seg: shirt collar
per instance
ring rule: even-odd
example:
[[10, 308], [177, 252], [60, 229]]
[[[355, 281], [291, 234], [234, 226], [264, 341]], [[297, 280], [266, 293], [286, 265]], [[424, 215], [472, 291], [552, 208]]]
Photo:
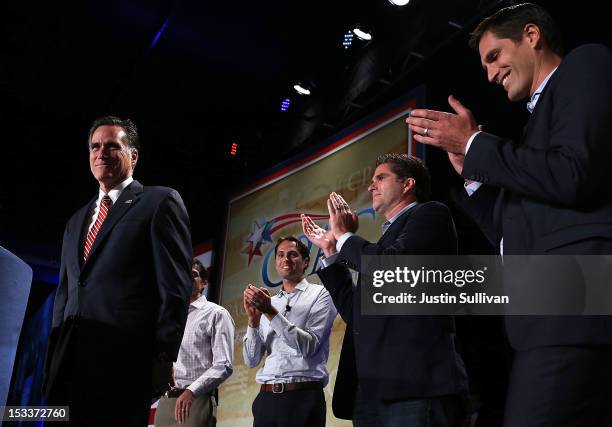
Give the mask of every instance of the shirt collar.
[[131, 176], [116, 186], [107, 193], [104, 193], [102, 189], [99, 189], [99, 195], [98, 200], [101, 200], [103, 196], [107, 194], [111, 199], [114, 205], [118, 199], [120, 195], [126, 187], [134, 181], [133, 177]]
[[386, 221], [390, 224], [388, 225], [390, 225], [396, 220], [404, 213], [410, 209], [418, 204], [418, 201], [414, 201], [403, 208], [391, 218]]
[[414, 206], [415, 206], [419, 203], [416, 201], [411, 203], [403, 208], [395, 215], [390, 219], [384, 222], [382, 226], [382, 234], [384, 235], [394, 221], [400, 216], [408, 210]]
[[529, 102], [527, 104], [527, 110], [531, 113], [533, 112], [535, 108], [539, 98], [550, 78], [556, 70], [559, 67], [555, 67], [547, 76], [542, 82], [531, 97]]
[[[304, 277], [296, 286], [294, 290], [304, 291], [308, 285], [308, 282], [307, 282]], [[281, 287], [279, 291], [277, 292], [276, 296], [282, 297], [283, 296], [290, 295], [282, 289], [282, 284]]]
[[202, 308], [206, 303], [207, 301], [207, 299], [205, 295], [201, 295], [199, 298], [194, 301], [190, 303], [190, 306], [194, 307], [198, 309]]

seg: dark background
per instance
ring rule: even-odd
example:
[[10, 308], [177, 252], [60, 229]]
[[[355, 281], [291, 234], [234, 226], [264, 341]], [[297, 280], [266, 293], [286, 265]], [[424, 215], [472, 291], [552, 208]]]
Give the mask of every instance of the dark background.
[[[97, 194], [97, 184], [89, 171], [87, 147], [88, 127], [96, 117], [109, 114], [132, 118], [140, 129], [142, 147], [135, 177], [146, 185], [174, 186], [184, 198], [191, 220], [194, 245], [210, 239], [219, 250], [229, 195], [273, 167], [321, 142], [417, 86], [426, 85], [426, 107], [448, 110], [446, 98], [451, 92], [470, 108], [487, 131], [508, 136], [519, 136], [528, 115], [524, 103], [509, 103], [502, 88], [488, 84], [476, 53], [467, 48], [468, 33], [482, 18], [510, 2], [486, 0], [414, 0], [401, 9], [384, 0], [313, 0], [306, 2], [219, 2], [196, 0], [103, 0], [59, 2], [17, 0], [3, 4], [0, 44], [0, 106], [2, 149], [0, 173], [0, 243], [33, 266], [35, 274], [14, 374], [11, 397], [13, 404], [38, 404], [42, 363], [64, 224], [73, 212]], [[506, 359], [499, 319], [461, 319], [458, 330], [473, 331], [462, 338], [473, 390], [496, 401], [491, 412], [500, 411]], [[556, 18], [564, 34], [567, 50], [585, 42], [602, 42], [612, 47], [612, 5], [605, 0], [584, 0], [580, 2], [540, 1]], [[433, 177], [434, 197], [452, 205], [448, 189], [459, 182], [443, 153], [429, 148], [426, 156]], [[470, 221], [454, 209], [462, 253], [489, 253], [495, 251]], [[343, 35], [357, 23], [370, 27], [375, 39], [368, 43], [355, 42], [349, 50], [342, 47]], [[291, 88], [297, 80], [314, 84], [311, 97], [299, 97]], [[281, 113], [280, 106], [284, 98], [291, 98], [291, 109]], [[239, 143], [238, 156], [229, 156], [231, 142]], [[494, 358], [500, 357], [494, 370], [485, 369]]]
[[[79, 2], [14, 1], [4, 6], [0, 90], [3, 150], [2, 183], [0, 190], [0, 237], [3, 245], [27, 258], [35, 258], [37, 244], [59, 245], [64, 224], [72, 213], [97, 193], [97, 185], [88, 168], [87, 133], [93, 119], [106, 113], [134, 119], [140, 130], [142, 142], [141, 157], [134, 176], [146, 185], [174, 186], [182, 194], [191, 218], [194, 244], [210, 239], [219, 243], [228, 195], [260, 173], [333, 134], [420, 84], [426, 84], [427, 107], [447, 110], [446, 97], [451, 92], [472, 109], [486, 129], [510, 136], [520, 131], [527, 115], [523, 103], [510, 104], [501, 88], [488, 84], [476, 53], [466, 48], [467, 34], [481, 18], [509, 2], [477, 0], [414, 0], [399, 9], [385, 0], [284, 2], [221, 2], [186, 0], [108, 0]], [[563, 28], [568, 48], [588, 41], [612, 42], [610, 2], [584, 0], [579, 3], [543, 1]], [[453, 175], [439, 152], [428, 153], [437, 197], [444, 199]], [[357, 23], [371, 27], [375, 39], [367, 44], [356, 43], [348, 51], [342, 48], [343, 34]], [[316, 85], [310, 97], [298, 97], [291, 87], [296, 80], [310, 81]], [[283, 114], [279, 106], [286, 96], [292, 99], [291, 109]], [[231, 141], [240, 143], [237, 159], [228, 155]], [[164, 26], [156, 44], [151, 43]]]

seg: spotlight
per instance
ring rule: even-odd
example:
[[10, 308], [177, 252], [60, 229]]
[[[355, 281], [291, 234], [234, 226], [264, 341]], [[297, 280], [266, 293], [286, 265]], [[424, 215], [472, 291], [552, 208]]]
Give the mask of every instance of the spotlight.
[[344, 36], [343, 42], [342, 44], [344, 48], [345, 49], [349, 49], [352, 44], [353, 39], [354, 35], [352, 31], [348, 31]]
[[298, 83], [293, 86], [293, 87], [296, 92], [301, 95], [309, 95], [311, 94], [311, 90], [305, 85], [302, 83]]
[[389, 0], [390, 3], [396, 6], [404, 6], [408, 4], [410, 0]]
[[371, 32], [366, 29], [356, 26], [351, 32], [361, 40], [365, 41], [369, 41], [372, 40], [372, 36]]

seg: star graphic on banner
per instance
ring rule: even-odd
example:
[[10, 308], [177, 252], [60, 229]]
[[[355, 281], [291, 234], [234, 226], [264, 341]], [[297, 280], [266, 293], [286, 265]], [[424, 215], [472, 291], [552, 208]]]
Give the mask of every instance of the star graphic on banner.
[[263, 255], [261, 251], [261, 245], [265, 242], [272, 242], [271, 237], [269, 231], [271, 226], [271, 222], [266, 222], [261, 226], [255, 221], [253, 231], [246, 240], [247, 246], [240, 252], [248, 255], [248, 265], [250, 265], [254, 256], [256, 255], [261, 256]]

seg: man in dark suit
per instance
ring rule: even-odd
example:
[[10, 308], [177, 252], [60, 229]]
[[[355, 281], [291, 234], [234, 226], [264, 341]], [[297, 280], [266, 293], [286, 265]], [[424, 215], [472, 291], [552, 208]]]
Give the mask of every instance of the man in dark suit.
[[[448, 101], [457, 114], [415, 109], [407, 121], [417, 141], [447, 150], [452, 166], [466, 181], [459, 201], [478, 223], [487, 237], [505, 255], [556, 254], [612, 254], [612, 199], [609, 186], [612, 152], [612, 52], [602, 45], [583, 45], [563, 57], [561, 37], [550, 15], [538, 5], [526, 3], [502, 9], [483, 21], [472, 34], [471, 45], [479, 50], [481, 61], [490, 82], [502, 85], [511, 101], [531, 98], [527, 106], [531, 116], [521, 141], [514, 142], [479, 130], [472, 113], [451, 96]], [[612, 381], [610, 362], [612, 355], [612, 319], [608, 316], [547, 316], [531, 317], [509, 316], [505, 320], [508, 336], [515, 352], [505, 413], [505, 426], [541, 426], [612, 425], [612, 401], [608, 386]], [[520, 281], [506, 274], [505, 281], [510, 292], [518, 288]], [[532, 270], [522, 274], [527, 281], [534, 278]], [[534, 290], [552, 283], [532, 283]], [[561, 297], [551, 291], [548, 300]]]
[[361, 314], [361, 282], [354, 288], [351, 275], [347, 267], [360, 271], [361, 255], [457, 254], [457, 245], [455, 227], [448, 208], [439, 202], [427, 202], [429, 191], [429, 174], [420, 159], [405, 155], [387, 154], [377, 159], [375, 172], [368, 190], [371, 194], [373, 209], [387, 219], [383, 227], [383, 236], [374, 244], [355, 234], [357, 227], [356, 217], [342, 198], [335, 193], [331, 193], [328, 203], [330, 231], [325, 232], [309, 218], [303, 215], [303, 226], [306, 236], [325, 253], [324, 267], [318, 274], [347, 325], [341, 353], [333, 400], [334, 414], [341, 418], [352, 419], [355, 426], [455, 426], [461, 418], [462, 396], [467, 395], [467, 380], [463, 363], [455, 348], [455, 332], [453, 318], [444, 316], [365, 316]]
[[50, 404], [70, 405], [70, 424], [81, 427], [103, 425], [146, 426], [153, 388], [159, 388], [171, 378], [171, 363], [176, 359], [186, 321], [188, 302], [191, 289], [191, 244], [188, 216], [179, 194], [170, 188], [143, 186], [131, 177], [140, 153], [137, 129], [131, 121], [112, 117], [104, 117], [94, 122], [89, 132], [89, 152], [90, 168], [100, 187], [98, 195], [74, 214], [67, 224], [63, 241], [59, 283], [54, 304], [52, 330], [47, 353], [44, 388]]

